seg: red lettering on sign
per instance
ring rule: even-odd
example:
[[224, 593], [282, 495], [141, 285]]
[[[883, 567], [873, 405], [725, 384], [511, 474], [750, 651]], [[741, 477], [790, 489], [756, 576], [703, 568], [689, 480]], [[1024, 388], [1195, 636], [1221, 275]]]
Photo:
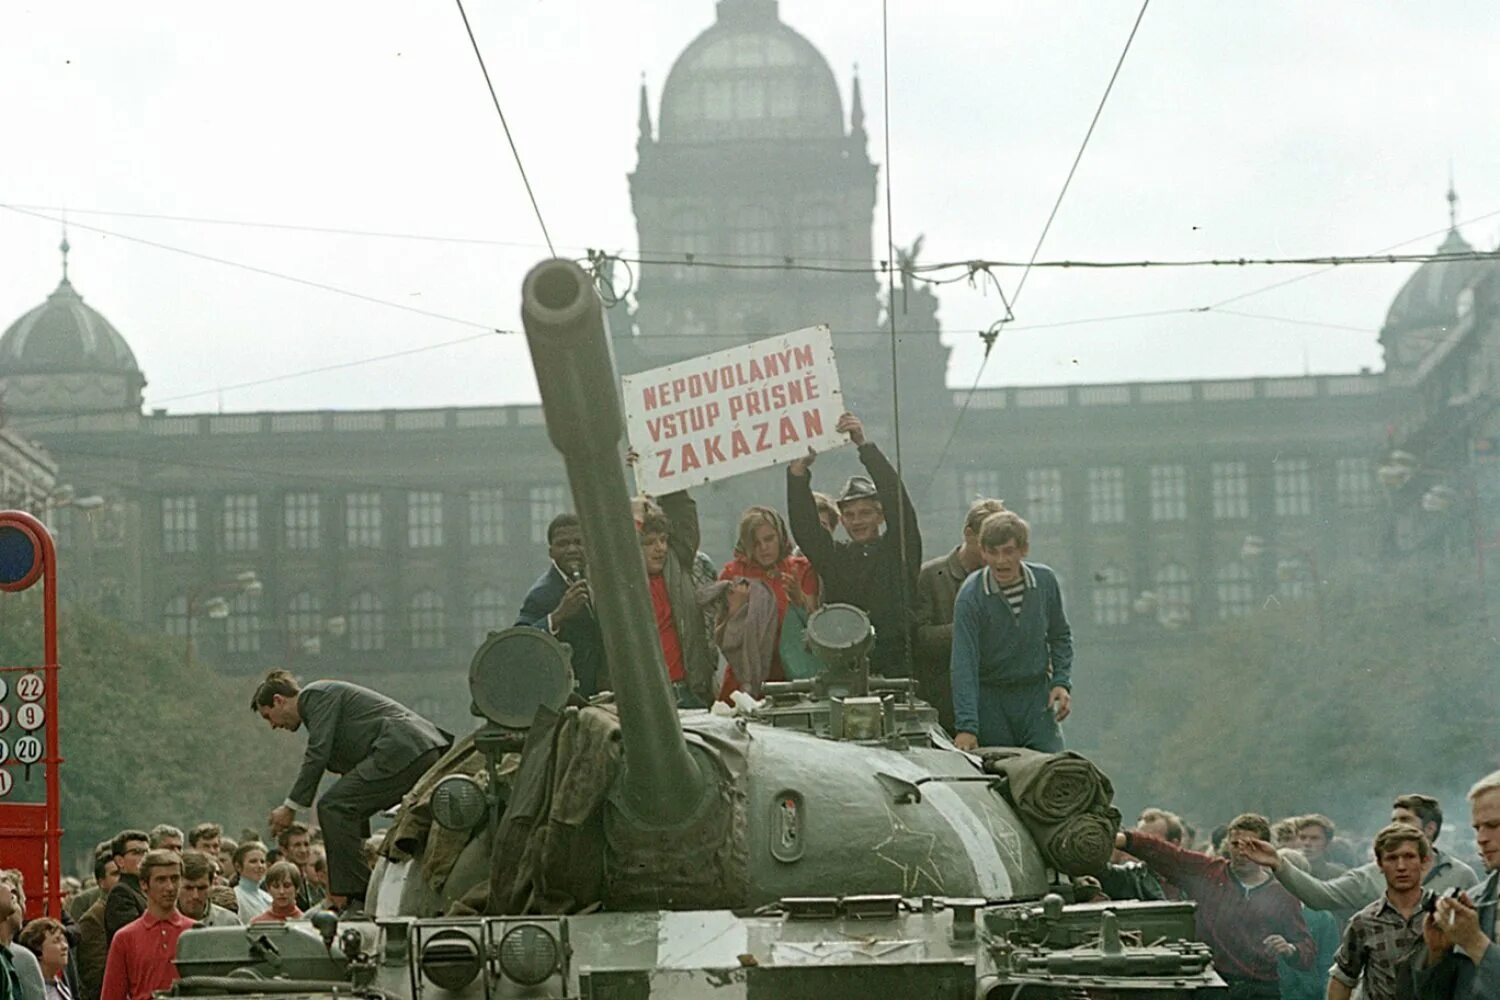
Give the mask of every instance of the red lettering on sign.
[[769, 435], [769, 423], [760, 423], [753, 426], [757, 434], [756, 451], [762, 451], [769, 450], [772, 446], [768, 439]]
[[701, 463], [692, 444], [689, 443], [682, 446], [681, 454], [682, 458], [681, 467], [684, 472], [701, 467]]
[[731, 435], [731, 457], [739, 457], [751, 454], [751, 449], [748, 441], [743, 433], [738, 429], [734, 429]]
[[726, 460], [720, 444], [721, 439], [719, 435], [712, 435], [704, 440], [704, 449], [706, 461], [710, 464], [717, 462], [723, 462]]
[[795, 362], [798, 368], [812, 366], [814, 362], [813, 351], [811, 346], [800, 346], [793, 349], [795, 357]]
[[779, 444], [795, 443], [799, 440], [795, 426], [790, 417], [784, 416], [780, 420], [779, 427], [780, 435]]
[[805, 437], [815, 439], [824, 435], [823, 426], [822, 411], [815, 409], [809, 409], [803, 414]]
[[663, 479], [670, 478], [675, 474], [670, 467], [672, 453], [670, 449], [657, 452], [660, 462], [658, 476]]

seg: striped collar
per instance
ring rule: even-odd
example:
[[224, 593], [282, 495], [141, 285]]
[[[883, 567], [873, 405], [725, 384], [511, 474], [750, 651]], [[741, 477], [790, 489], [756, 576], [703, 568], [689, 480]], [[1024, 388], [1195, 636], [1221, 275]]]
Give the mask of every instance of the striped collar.
[[[983, 592], [987, 595], [999, 594], [999, 585], [994, 581], [993, 571], [986, 565], [982, 571], [983, 575], [982, 580]], [[1033, 571], [1029, 563], [1023, 561], [1021, 564], [1022, 568], [1022, 579], [1027, 590], [1036, 589], [1036, 579]]]

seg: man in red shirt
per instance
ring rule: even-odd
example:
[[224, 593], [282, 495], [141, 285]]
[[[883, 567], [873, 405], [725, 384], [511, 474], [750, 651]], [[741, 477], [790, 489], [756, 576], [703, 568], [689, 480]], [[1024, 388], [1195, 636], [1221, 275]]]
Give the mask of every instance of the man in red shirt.
[[1211, 947], [1215, 969], [1230, 987], [1230, 1000], [1280, 1000], [1278, 960], [1283, 958], [1299, 969], [1310, 970], [1316, 961], [1317, 947], [1303, 920], [1299, 902], [1263, 868], [1247, 857], [1241, 847], [1248, 836], [1269, 840], [1269, 822], [1257, 814], [1244, 814], [1231, 821], [1224, 848], [1228, 857], [1217, 857], [1186, 849], [1137, 830], [1118, 833], [1116, 846], [1142, 861], [1159, 876], [1168, 879], [1197, 903], [1196, 926], [1198, 937]]
[[140, 882], [147, 895], [147, 909], [142, 915], [119, 930], [111, 942], [99, 1000], [150, 1000], [154, 991], [167, 989], [180, 978], [174, 963], [178, 939], [183, 931], [194, 926], [194, 921], [179, 912], [176, 905], [181, 881], [181, 861], [176, 853], [165, 850], [151, 850], [142, 861], [139, 870]]

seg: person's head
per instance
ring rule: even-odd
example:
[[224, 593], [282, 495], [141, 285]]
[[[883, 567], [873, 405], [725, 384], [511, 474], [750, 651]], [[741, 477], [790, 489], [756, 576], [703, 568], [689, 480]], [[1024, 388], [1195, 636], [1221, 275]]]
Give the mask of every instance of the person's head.
[[1424, 833], [1415, 827], [1404, 823], [1394, 823], [1382, 829], [1376, 836], [1373, 849], [1376, 862], [1385, 878], [1388, 889], [1398, 892], [1406, 892], [1421, 886], [1427, 862], [1431, 855], [1431, 846]]
[[209, 913], [210, 891], [216, 863], [209, 855], [197, 850], [188, 850], [181, 855], [182, 875], [177, 905], [180, 912], [191, 919], [200, 921], [206, 919]]
[[1191, 823], [1185, 820], [1181, 820], [1183, 831], [1183, 837], [1182, 846], [1189, 849], [1195, 849], [1198, 842], [1198, 831]]
[[265, 876], [267, 866], [265, 845], [255, 841], [247, 841], [239, 845], [233, 853], [232, 862], [234, 870], [242, 879], [258, 884]]
[[1430, 843], [1435, 844], [1441, 830], [1443, 815], [1439, 801], [1430, 796], [1413, 793], [1400, 796], [1392, 804], [1391, 823], [1404, 823], [1420, 830], [1426, 835]]
[[326, 888], [328, 883], [327, 876], [327, 858], [325, 849], [321, 845], [312, 847], [310, 862], [307, 871], [309, 882]]
[[218, 855], [219, 842], [222, 837], [222, 827], [218, 823], [204, 822], [196, 825], [189, 831], [187, 839], [188, 846], [211, 856]]
[[273, 908], [280, 912], [287, 912], [295, 908], [297, 894], [301, 885], [301, 875], [298, 866], [289, 861], [280, 861], [270, 866], [266, 872], [262, 886], [272, 898]]
[[1184, 834], [1183, 825], [1179, 817], [1169, 811], [1153, 807], [1143, 810], [1138, 820], [1137, 830], [1159, 838], [1173, 844], [1182, 844]]
[[1029, 553], [1029, 527], [1026, 521], [1011, 511], [1002, 511], [985, 517], [980, 530], [980, 541], [982, 558], [993, 574], [996, 581], [1002, 584], [1013, 584], [1022, 577], [1022, 562]]
[[106, 841], [95, 848], [93, 871], [96, 884], [99, 888], [101, 895], [108, 893], [118, 881], [119, 875], [119, 866], [114, 858], [110, 842]]
[[61, 923], [49, 917], [40, 917], [27, 922], [17, 937], [18, 942], [34, 954], [41, 966], [44, 980], [52, 980], [67, 967], [69, 954], [69, 946], [65, 930]]
[[831, 535], [835, 532], [841, 521], [838, 505], [831, 496], [821, 492], [813, 491], [813, 497], [819, 520], [825, 530]]
[[1475, 784], [1468, 793], [1477, 848], [1488, 871], [1500, 871], [1500, 771], [1494, 771]]
[[653, 507], [647, 507], [644, 511], [638, 527], [639, 535], [647, 570], [649, 576], [659, 576], [665, 571], [669, 550], [670, 522], [666, 515]]
[[149, 909], [159, 917], [168, 916], [176, 908], [181, 882], [181, 858], [176, 852], [164, 850], [152, 850], [147, 853], [140, 863], [140, 881], [147, 898]]
[[760, 506], [752, 506], [744, 511], [740, 518], [735, 552], [738, 557], [764, 569], [770, 569], [791, 555], [792, 548], [789, 536], [781, 517], [773, 508]]
[[7, 880], [0, 879], [0, 940], [8, 941], [13, 933], [13, 922], [20, 912], [20, 907], [13, 888]]
[[1246, 857], [1240, 845], [1246, 837], [1251, 837], [1264, 841], [1269, 841], [1271, 836], [1270, 823], [1266, 817], [1253, 813], [1245, 813], [1234, 818], [1227, 826], [1227, 835], [1223, 845], [1222, 852], [1236, 869], [1244, 870], [1257, 867], [1255, 863]]
[[1301, 852], [1297, 844], [1297, 823], [1298, 817], [1288, 817], [1276, 821], [1271, 826], [1271, 835], [1270, 841], [1276, 848], [1296, 847]]
[[580, 573], [584, 570], [586, 561], [581, 524], [577, 515], [570, 513], [562, 513], [553, 518], [547, 529], [547, 538], [550, 559], [566, 574], [573, 575]]
[[227, 879], [229, 873], [234, 872], [233, 855], [240, 845], [237, 841], [229, 837], [225, 836], [220, 838], [220, 846], [218, 854], [219, 872]]
[[877, 539], [885, 522], [884, 510], [874, 483], [868, 476], [854, 475], [847, 481], [837, 501], [841, 522], [850, 539], [857, 543], [868, 543]]
[[121, 874], [138, 874], [141, 861], [149, 849], [149, 836], [144, 830], [128, 829], [118, 832], [111, 842], [111, 854]]
[[150, 831], [148, 840], [150, 849], [159, 849], [170, 850], [181, 853], [184, 843], [184, 836], [181, 830], [168, 824], [159, 824]]
[[299, 866], [307, 864], [310, 859], [311, 844], [310, 839], [310, 828], [304, 823], [294, 821], [278, 835], [278, 842], [282, 855], [291, 862]]
[[1321, 814], [1311, 814], [1297, 818], [1296, 823], [1297, 845], [1310, 861], [1318, 861], [1323, 857], [1334, 837], [1336, 829], [1332, 820]]
[[978, 550], [980, 543], [980, 534], [984, 521], [993, 514], [1004, 512], [1006, 508], [1002, 500], [991, 498], [982, 498], [975, 501], [970, 507], [965, 517], [962, 529], [962, 539], [964, 547]]
[[269, 672], [252, 695], [251, 706], [273, 729], [283, 729], [294, 733], [301, 725], [299, 703], [300, 687], [289, 671], [278, 669]]

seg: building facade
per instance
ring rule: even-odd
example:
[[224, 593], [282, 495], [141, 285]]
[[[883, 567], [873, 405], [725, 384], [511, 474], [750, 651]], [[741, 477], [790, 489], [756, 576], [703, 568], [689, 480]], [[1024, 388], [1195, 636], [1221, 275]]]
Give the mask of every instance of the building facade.
[[[715, 21], [683, 53], [666, 79], [655, 124], [642, 88], [638, 166], [629, 179], [643, 256], [632, 295], [609, 310], [617, 359], [627, 374], [818, 322], [832, 326], [846, 398], [893, 458], [899, 398], [902, 466], [920, 516], [927, 557], [946, 553], [973, 498], [999, 495], [1034, 524], [1033, 556], [1060, 571], [1080, 642], [1079, 688], [1098, 704], [1157, 648], [1203, 624], [1305, 596], [1331, 576], [1391, 548], [1460, 547], [1482, 499], [1471, 458], [1500, 441], [1490, 410], [1500, 285], [1487, 267], [1466, 263], [1425, 263], [1391, 306], [1382, 334], [1388, 371], [1307, 377], [982, 389], [972, 396], [948, 461], [933, 465], [969, 394], [948, 389], [935, 294], [905, 274], [889, 303], [875, 274], [782, 269], [784, 261], [869, 264], [885, 257], [871, 242], [879, 168], [870, 160], [858, 80], [847, 111], [832, 71], [813, 45], [780, 20], [774, 0], [720, 0]], [[546, 523], [571, 505], [561, 463], [547, 441], [539, 406], [199, 414], [142, 412], [143, 373], [123, 336], [73, 289], [65, 269], [59, 289], [0, 336], [0, 382], [15, 425], [54, 454], [65, 482], [109, 501], [95, 510], [53, 511], [71, 597], [182, 640], [185, 654], [246, 677], [283, 664], [306, 676], [341, 676], [378, 686], [450, 727], [467, 728], [467, 661], [488, 630], [510, 624], [530, 583], [546, 566]], [[739, 512], [750, 503], [784, 504], [783, 472], [772, 469], [699, 489], [705, 549], [717, 563], [728, 560]], [[815, 466], [815, 487], [833, 491], [855, 467], [843, 453]], [[1451, 478], [1466, 483], [1441, 511], [1429, 494]], [[1455, 228], [1442, 247], [1465, 245]]]

